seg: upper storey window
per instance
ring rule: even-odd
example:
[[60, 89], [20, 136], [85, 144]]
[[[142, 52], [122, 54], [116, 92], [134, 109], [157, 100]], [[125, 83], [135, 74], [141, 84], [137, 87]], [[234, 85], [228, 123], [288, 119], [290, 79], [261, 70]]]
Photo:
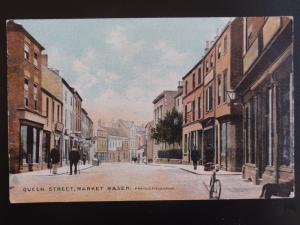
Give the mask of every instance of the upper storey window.
[[24, 58], [28, 60], [29, 60], [29, 46], [26, 42], [24, 45]]

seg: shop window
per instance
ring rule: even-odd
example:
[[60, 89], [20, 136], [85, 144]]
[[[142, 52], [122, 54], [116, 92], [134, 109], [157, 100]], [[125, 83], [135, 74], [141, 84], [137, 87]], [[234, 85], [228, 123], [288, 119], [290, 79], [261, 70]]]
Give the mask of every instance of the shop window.
[[280, 156], [280, 163], [283, 165], [289, 166], [291, 162], [290, 139], [290, 86], [290, 77], [288, 76], [287, 75], [284, 79], [280, 80], [279, 95], [279, 102], [278, 109], [280, 117], [280, 123], [279, 136], [281, 149]]
[[39, 139], [40, 129], [35, 128], [30, 126], [22, 125], [20, 130], [21, 134], [20, 133], [21, 138], [20, 147], [22, 161], [20, 162], [22, 165], [26, 163], [38, 163], [39, 161], [39, 144], [40, 146]]
[[251, 140], [250, 138], [251, 143], [250, 152], [250, 163], [255, 164], [256, 150], [256, 135], [257, 129], [256, 131], [257, 115], [257, 97], [255, 96], [251, 98], [250, 105], [250, 112], [251, 110], [250, 119], [250, 134]]
[[271, 166], [273, 165], [273, 156], [272, 133], [272, 129], [273, 111], [272, 112], [273, 106], [272, 101], [273, 97], [273, 93], [272, 88], [269, 88], [267, 94], [268, 92], [267, 101], [267, 142], [268, 160], [268, 165]]

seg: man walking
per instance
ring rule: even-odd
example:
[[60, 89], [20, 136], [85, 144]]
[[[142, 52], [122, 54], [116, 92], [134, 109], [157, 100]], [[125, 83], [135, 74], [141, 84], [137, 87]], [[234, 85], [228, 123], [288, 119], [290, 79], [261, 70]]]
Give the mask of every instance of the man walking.
[[50, 155], [51, 160], [53, 169], [52, 168], [53, 174], [57, 174], [57, 170], [58, 164], [60, 160], [60, 153], [57, 145], [56, 144], [55, 148], [52, 149]]
[[197, 161], [199, 160], [200, 156], [198, 150], [197, 152], [195, 145], [191, 153], [191, 158], [193, 162], [194, 170], [197, 170]]
[[80, 156], [79, 152], [76, 148], [72, 148], [72, 149], [69, 154], [70, 168], [70, 175], [72, 175], [72, 172], [73, 170], [72, 169], [74, 164], [74, 173], [77, 174], [77, 165], [80, 158]]

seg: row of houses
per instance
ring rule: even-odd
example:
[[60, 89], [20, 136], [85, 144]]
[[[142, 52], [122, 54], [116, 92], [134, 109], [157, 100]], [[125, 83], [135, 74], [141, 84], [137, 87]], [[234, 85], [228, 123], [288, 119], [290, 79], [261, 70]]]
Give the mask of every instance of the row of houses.
[[82, 99], [78, 92], [68, 84], [66, 80], [60, 76], [59, 71], [48, 67], [48, 59], [47, 55], [43, 53], [45, 49], [32, 35], [25, 30], [23, 26], [11, 20], [7, 22], [7, 65], [8, 121], [8, 128], [9, 140], [8, 145], [10, 161], [10, 173], [17, 173], [32, 170], [37, 170], [49, 167], [50, 161], [50, 150], [57, 145], [61, 153], [61, 158], [60, 162], [62, 166], [68, 163], [68, 152], [73, 148], [78, 149], [82, 155], [85, 151], [89, 158], [89, 150], [93, 141], [93, 122], [86, 111], [82, 107]]
[[144, 126], [140, 126], [136, 125], [133, 121], [128, 121], [121, 119], [115, 121], [114, 120], [110, 123], [106, 123], [100, 120], [98, 121], [97, 140], [97, 151], [102, 161], [115, 162], [129, 162], [135, 157], [141, 162], [146, 153], [144, 150], [146, 141], [145, 140], [146, 136]]
[[157, 160], [157, 149], [164, 149], [162, 145], [158, 146], [151, 140], [150, 131], [160, 118], [164, 117], [165, 113], [175, 106], [178, 111], [182, 111], [183, 119], [183, 134], [181, 146], [182, 150], [182, 163], [189, 163], [191, 159], [191, 150], [195, 148], [200, 152], [200, 164], [204, 164], [206, 160], [206, 152], [213, 151], [214, 163], [224, 170], [231, 171], [242, 171], [244, 178], [252, 181], [257, 184], [261, 181], [266, 182], [279, 182], [294, 179], [294, 110], [293, 77], [293, 18], [285, 16], [277, 17], [252, 17], [236, 18], [228, 23], [220, 34], [215, 37], [211, 42], [207, 42], [204, 55], [192, 69], [182, 77], [177, 91], [165, 91], [153, 101], [154, 111], [153, 121], [147, 123], [147, 149], [153, 160]]

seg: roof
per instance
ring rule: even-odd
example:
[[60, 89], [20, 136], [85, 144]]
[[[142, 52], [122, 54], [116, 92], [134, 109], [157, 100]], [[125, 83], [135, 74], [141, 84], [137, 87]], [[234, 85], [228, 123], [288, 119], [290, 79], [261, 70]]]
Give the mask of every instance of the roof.
[[73, 93], [74, 93], [75, 89], [70, 86], [64, 78], [62, 78], [63, 85], [64, 83], [66, 87]]
[[76, 91], [73, 93], [78, 96], [81, 101], [82, 101], [82, 99], [78, 92]]
[[191, 74], [191, 73], [206, 57], [210, 52], [212, 48], [214, 48], [216, 44], [223, 34], [227, 29], [237, 18], [235, 18], [232, 22], [228, 22], [225, 26], [220, 34], [219, 36], [218, 34], [218, 38], [215, 39], [213, 44], [201, 58], [195, 66], [193, 66], [193, 68], [188, 71], [189, 72], [185, 74], [182, 78], [182, 80], [186, 78], [187, 76]]
[[124, 133], [121, 129], [110, 127], [104, 127], [104, 128], [107, 132], [109, 135], [113, 136], [122, 137], [126, 137], [126, 138], [128, 137], [125, 132]]
[[47, 90], [46, 89], [42, 87], [42, 89], [41, 87], [42, 92], [46, 93], [47, 95], [53, 98], [57, 101], [63, 105], [63, 102], [60, 100], [55, 96]]
[[83, 108], [81, 108], [82, 112], [86, 115], [88, 115], [87, 111]]
[[171, 93], [175, 93], [173, 94], [177, 93], [177, 91], [169, 90], [165, 90], [157, 96], [152, 102], [154, 105], [156, 103], [166, 95], [164, 94]]
[[41, 50], [45, 50], [45, 49], [31, 34], [20, 24], [14, 22], [14, 20], [9, 20], [7, 23], [7, 30], [10, 31], [20, 31], [22, 32], [37, 45], [38, 45], [38, 46]]
[[134, 125], [134, 122], [132, 121], [128, 121], [121, 119], [118, 120], [125, 126], [125, 127], [130, 128]]

